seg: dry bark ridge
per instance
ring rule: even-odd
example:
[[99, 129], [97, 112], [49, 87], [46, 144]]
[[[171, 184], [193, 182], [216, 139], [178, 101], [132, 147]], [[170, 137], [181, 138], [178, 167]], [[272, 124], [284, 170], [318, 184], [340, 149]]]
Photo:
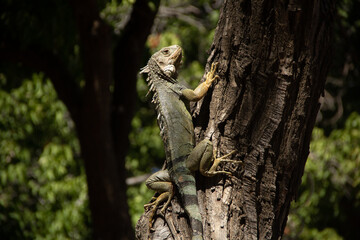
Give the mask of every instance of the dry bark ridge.
[[[234, 149], [238, 149], [237, 158], [244, 161], [243, 168], [230, 164], [223, 167], [234, 172], [233, 178], [225, 177], [205, 178], [197, 176], [198, 197], [202, 214], [205, 239], [277, 239], [282, 236], [286, 224], [290, 203], [296, 196], [308, 154], [311, 134], [319, 107], [319, 97], [323, 91], [326, 75], [330, 62], [330, 49], [331, 29], [333, 18], [334, 1], [290, 1], [278, 1], [245, 0], [241, 1], [225, 1], [222, 8], [219, 21], [208, 61], [207, 70], [212, 62], [219, 62], [218, 73], [221, 79], [193, 109], [196, 142], [209, 136], [218, 150], [218, 156], [225, 154]], [[176, 198], [165, 217], [159, 216], [154, 233], [149, 233], [147, 228], [146, 213], [139, 221], [137, 228], [137, 239], [147, 239], [149, 235], [155, 239], [190, 239], [182, 237], [190, 232], [188, 223]]]

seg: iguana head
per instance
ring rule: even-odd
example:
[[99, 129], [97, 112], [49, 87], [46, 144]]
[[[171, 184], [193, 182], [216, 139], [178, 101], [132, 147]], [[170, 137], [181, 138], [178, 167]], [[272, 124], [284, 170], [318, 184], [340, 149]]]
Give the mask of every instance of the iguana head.
[[[151, 59], [155, 61], [163, 72], [167, 75], [171, 77], [176, 78], [177, 76], [177, 71], [179, 68], [181, 62], [182, 56], [182, 49], [180, 46], [176, 45], [172, 45], [172, 46], [165, 47], [160, 50], [152, 55]], [[142, 69], [140, 73], [149, 73], [149, 70], [150, 71], [148, 66], [147, 66]]]

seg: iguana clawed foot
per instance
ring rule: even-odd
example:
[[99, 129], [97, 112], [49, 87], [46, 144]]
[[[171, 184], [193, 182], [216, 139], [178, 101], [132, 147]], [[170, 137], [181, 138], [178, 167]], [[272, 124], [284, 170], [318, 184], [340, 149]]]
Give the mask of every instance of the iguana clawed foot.
[[170, 202], [174, 195], [174, 191], [172, 190], [169, 192], [165, 192], [161, 193], [158, 197], [154, 197], [151, 199], [153, 202], [144, 205], [144, 207], [147, 211], [148, 208], [153, 208], [150, 210], [149, 219], [149, 229], [152, 229], [153, 219], [159, 205], [160, 204], [166, 200], [167, 200], [163, 207], [161, 208], [160, 213], [164, 215], [165, 213], [165, 211], [170, 203]]
[[237, 152], [237, 150], [233, 150], [233, 151], [221, 157], [217, 158], [215, 157], [216, 155], [216, 150], [214, 147], [214, 154], [213, 152], [214, 160], [213, 164], [211, 167], [205, 174], [210, 177], [219, 174], [225, 174], [231, 176], [232, 176], [232, 173], [227, 171], [217, 171], [216, 169], [221, 162], [229, 162], [234, 163], [241, 164], [244, 162], [237, 160], [225, 159], [228, 157], [232, 155]]
[[208, 88], [209, 87], [210, 87], [213, 81], [214, 81], [218, 78], [220, 77], [217, 75], [215, 75], [216, 70], [218, 63], [219, 62], [214, 62], [216, 63], [212, 63], [211, 68], [211, 70], [207, 73], [205, 82]]

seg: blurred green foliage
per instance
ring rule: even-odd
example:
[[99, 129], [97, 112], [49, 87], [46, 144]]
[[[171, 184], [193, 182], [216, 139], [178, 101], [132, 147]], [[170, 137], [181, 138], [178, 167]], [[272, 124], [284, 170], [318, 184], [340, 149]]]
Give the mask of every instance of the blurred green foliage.
[[330, 136], [326, 137], [323, 130], [318, 128], [314, 128], [310, 150], [311, 148], [311, 152], [305, 168], [299, 199], [293, 203], [292, 209], [288, 223], [289, 239], [359, 239], [360, 235], [358, 231], [355, 231], [360, 221], [360, 121], [360, 115], [354, 112], [350, 115], [345, 124], [344, 129], [338, 129], [331, 132]]
[[[1, 168], [0, 181], [0, 239], [86, 239], [89, 234], [89, 212], [87, 204], [87, 188], [82, 165], [79, 156], [79, 145], [74, 130], [73, 124], [64, 106], [58, 99], [51, 83], [48, 79], [44, 79], [41, 74], [34, 74], [32, 78], [24, 80], [20, 86], [8, 92], [0, 90], [0, 164]], [[2, 74], [3, 84], [6, 79]]]

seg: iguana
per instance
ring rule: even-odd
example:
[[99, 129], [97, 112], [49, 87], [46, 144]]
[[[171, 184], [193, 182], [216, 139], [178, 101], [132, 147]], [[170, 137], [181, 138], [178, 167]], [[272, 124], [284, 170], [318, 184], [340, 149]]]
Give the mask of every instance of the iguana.
[[214, 80], [220, 78], [215, 73], [217, 63], [213, 63], [205, 81], [194, 90], [189, 89], [178, 83], [176, 79], [182, 56], [182, 50], [180, 46], [175, 45], [164, 48], [152, 55], [146, 66], [142, 68], [140, 73], [148, 73], [147, 81], [150, 87], [149, 92], [154, 92], [152, 102], [154, 102], [156, 107], [158, 124], [160, 128], [160, 134], [164, 142], [166, 161], [166, 169], [157, 172], [150, 176], [146, 181], [146, 185], [160, 194], [153, 202], [143, 207], [152, 207], [149, 222], [151, 229], [153, 217], [159, 204], [166, 201], [161, 210], [163, 214], [174, 195], [174, 183], [180, 193], [183, 206], [189, 218], [192, 231], [192, 240], [196, 240], [203, 239], [203, 232], [201, 216], [198, 203], [194, 173], [195, 171], [199, 171], [203, 176], [213, 176], [217, 174], [231, 174], [230, 172], [222, 171], [216, 171], [218, 164], [223, 161], [233, 161], [224, 159], [234, 153], [234, 151], [220, 158], [214, 159], [213, 149], [212, 144], [209, 139], [205, 139], [195, 146], [194, 135], [194, 129], [191, 115], [188, 110], [190, 101], [198, 101], [205, 95]]

